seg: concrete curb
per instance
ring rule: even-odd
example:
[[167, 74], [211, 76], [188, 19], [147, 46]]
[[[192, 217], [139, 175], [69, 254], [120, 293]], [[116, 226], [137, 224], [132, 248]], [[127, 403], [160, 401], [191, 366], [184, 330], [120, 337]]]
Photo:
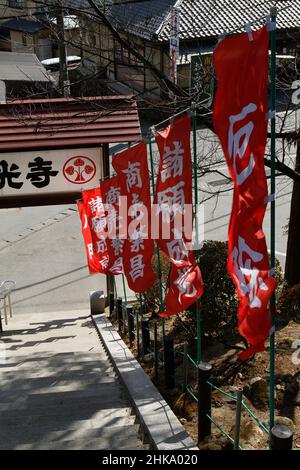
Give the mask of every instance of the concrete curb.
[[92, 316], [96, 328], [113, 365], [128, 393], [134, 409], [143, 430], [150, 440], [151, 447], [158, 450], [188, 450], [195, 451], [199, 450], [159, 392], [153, 384], [133, 355], [107, 318], [105, 314], [102, 315]]

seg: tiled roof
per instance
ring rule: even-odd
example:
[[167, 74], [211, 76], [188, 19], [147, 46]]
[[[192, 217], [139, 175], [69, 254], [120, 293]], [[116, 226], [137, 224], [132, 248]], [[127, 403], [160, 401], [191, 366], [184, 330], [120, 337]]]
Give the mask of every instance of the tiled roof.
[[139, 139], [141, 135], [140, 124], [136, 103], [132, 96], [109, 96], [105, 97], [88, 97], [80, 99], [68, 98], [14, 101], [4, 104], [0, 104], [0, 152], [39, 149], [86, 147], [96, 146], [105, 143], [133, 142]]
[[[179, 5], [180, 13], [180, 27], [181, 31], [180, 38], [185, 39], [201, 38], [218, 36], [230, 31], [243, 31], [243, 26], [248, 22], [252, 22], [261, 19], [254, 27], [262, 24], [263, 20], [269, 13], [271, 6], [274, 6], [275, 1], [251, 0], [240, 0], [236, 2], [229, 0], [182, 0]], [[300, 26], [300, 0], [292, 0], [290, 1], [280, 1], [276, 2], [279, 11], [277, 21], [277, 25], [278, 29], [285, 29], [296, 28]], [[169, 25], [167, 23], [161, 31], [160, 40], [168, 40]]]
[[116, 4], [110, 7], [109, 18], [117, 29], [124, 30], [150, 40], [160, 29], [163, 23], [168, 16], [170, 9], [174, 4], [174, 0], [152, 0], [148, 1], [141, 1], [124, 4]]
[[51, 76], [43, 66], [35, 54], [31, 53], [10, 52], [6, 51], [0, 51], [0, 80], [7, 81], [36, 82], [50, 82], [53, 80]]
[[[180, 11], [180, 39], [190, 39], [215, 37], [227, 32], [236, 31], [242, 31], [245, 23], [255, 21], [268, 15], [271, 7], [276, 3], [279, 9], [278, 20], [278, 29], [287, 29], [300, 27], [300, 0], [281, 1], [267, 0], [181, 0], [146, 0], [142, 1], [135, 1], [131, 3], [117, 4], [111, 6], [109, 16], [114, 25], [120, 30], [124, 30], [146, 39], [152, 39], [157, 38], [161, 41], [167, 41], [169, 37], [169, 9], [176, 4]], [[86, 0], [76, 0], [82, 3]], [[257, 27], [261, 24], [258, 20]]]
[[46, 29], [46, 26], [36, 21], [28, 20], [21, 18], [15, 18], [7, 21], [2, 22], [0, 26], [4, 29], [9, 30], [24, 32], [34, 34], [44, 29]]
[[[139, 1], [131, 0], [106, 0], [106, 15], [111, 22], [117, 29], [129, 32], [136, 35], [150, 40], [161, 27], [167, 16], [170, 9], [177, 0], [143, 0]], [[95, 12], [87, 0], [64, 0], [65, 7], [79, 9], [95, 14]], [[93, 0], [98, 8], [103, 8], [103, 0]], [[55, 0], [50, 0], [49, 4]]]

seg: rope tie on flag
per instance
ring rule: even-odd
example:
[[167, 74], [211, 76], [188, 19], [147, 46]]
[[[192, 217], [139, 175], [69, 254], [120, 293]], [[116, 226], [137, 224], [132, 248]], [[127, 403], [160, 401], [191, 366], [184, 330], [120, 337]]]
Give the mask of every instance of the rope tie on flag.
[[274, 276], [276, 274], [276, 270], [274, 266], [273, 269], [272, 267], [269, 271], [270, 276]]
[[[273, 22], [271, 14], [269, 15], [267, 15], [267, 19], [266, 24], [267, 22], [267, 28], [268, 32], [271, 32], [276, 30], [276, 23]], [[276, 8], [275, 15], [277, 14], [277, 9]], [[279, 10], [279, 12], [284, 10], [282, 9]], [[287, 6], [286, 8], [288, 8]]]
[[274, 326], [273, 324], [271, 328], [270, 329], [270, 333], [269, 331], [270, 336], [274, 335], [276, 330], [275, 324]]
[[274, 194], [270, 194], [267, 196], [266, 197], [264, 201], [266, 205], [267, 204], [273, 202], [276, 200], [276, 194], [272, 193]]
[[249, 41], [253, 41], [254, 40], [253, 35], [252, 28], [250, 22], [249, 22], [245, 24], [245, 31], [247, 32]]
[[271, 120], [275, 118], [276, 117], [276, 113], [275, 110], [269, 110], [266, 114], [266, 118], [267, 120]]

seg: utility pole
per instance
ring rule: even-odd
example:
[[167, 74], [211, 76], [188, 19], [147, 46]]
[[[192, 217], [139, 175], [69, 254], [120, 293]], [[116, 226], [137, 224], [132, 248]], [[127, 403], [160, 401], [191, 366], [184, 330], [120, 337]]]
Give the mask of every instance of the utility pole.
[[[271, 270], [275, 269], [275, 222], [276, 208], [275, 201], [276, 185], [275, 174], [276, 170], [275, 166], [276, 160], [276, 30], [277, 8], [276, 6], [270, 9], [271, 26], [270, 31], [271, 66], [270, 74], [271, 90], [271, 111], [272, 115], [271, 120], [271, 195], [274, 196], [271, 202], [271, 231], [270, 235], [271, 261]], [[270, 389], [269, 420], [270, 430], [274, 427], [275, 421], [275, 324], [276, 302], [276, 296], [274, 292], [270, 300], [271, 325], [270, 338]]]
[[[285, 271], [285, 277], [289, 286], [292, 287], [296, 284], [300, 283], [300, 247], [299, 243], [300, 231], [300, 183], [294, 180], [293, 187], [288, 234], [287, 253]], [[300, 140], [297, 138], [296, 145], [296, 159], [295, 170], [298, 174], [300, 171]], [[297, 79], [300, 78], [299, 72], [300, 66], [300, 43], [297, 43], [296, 48], [296, 61]], [[295, 113], [296, 117], [298, 112], [296, 109]], [[299, 130], [296, 126], [296, 134]]]
[[[299, 244], [300, 230], [300, 183], [294, 180], [293, 187], [290, 215], [286, 262], [285, 273], [285, 277], [289, 286], [290, 287], [300, 283], [300, 248]], [[296, 145], [296, 160], [295, 171], [299, 173], [300, 171], [300, 140], [297, 140]]]
[[59, 73], [59, 87], [62, 91], [63, 95], [66, 97], [70, 96], [70, 83], [68, 73], [67, 65], [66, 48], [65, 42], [64, 19], [64, 1], [60, 0], [57, 5], [57, 11], [56, 15], [57, 21], [57, 35], [58, 39], [59, 59], [60, 72]]

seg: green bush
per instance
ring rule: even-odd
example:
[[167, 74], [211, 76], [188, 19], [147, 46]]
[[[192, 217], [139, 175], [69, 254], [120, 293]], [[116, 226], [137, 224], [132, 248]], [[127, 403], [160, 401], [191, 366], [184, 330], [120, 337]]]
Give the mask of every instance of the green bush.
[[236, 315], [238, 304], [235, 287], [227, 271], [228, 246], [228, 242], [212, 241], [206, 241], [200, 251], [199, 265], [202, 273], [204, 285], [204, 292], [201, 301], [201, 313], [202, 331], [209, 337], [227, 337], [236, 331], [237, 320]]
[[[232, 280], [227, 271], [228, 243], [219, 241], [205, 241], [199, 253], [199, 265], [202, 273], [204, 285], [204, 291], [201, 301], [201, 316], [202, 332], [207, 338], [229, 339], [237, 334], [237, 316], [238, 302], [235, 287]], [[174, 325], [174, 332], [176, 335], [176, 329], [184, 329], [186, 333], [187, 339], [196, 336], [196, 325], [195, 304], [188, 311], [182, 313]], [[146, 311], [159, 314], [159, 283], [156, 282], [153, 287], [143, 294], [143, 299], [146, 306]], [[163, 285], [168, 287], [168, 281], [170, 269], [170, 263], [165, 255], [161, 253]], [[279, 285], [279, 291], [283, 290], [283, 277], [279, 261], [276, 259], [276, 275]], [[157, 257], [154, 256], [152, 262], [153, 269], [157, 274]]]
[[[157, 277], [157, 279], [151, 288], [141, 295], [145, 308], [146, 313], [152, 312], [151, 313], [158, 316], [160, 312], [160, 285], [159, 280], [158, 259], [156, 253], [152, 258], [152, 268]], [[166, 294], [166, 289], [168, 288], [169, 282], [168, 283], [170, 268], [170, 263], [168, 259], [164, 253], [160, 250], [160, 259], [162, 278], [163, 300]]]
[[300, 283], [290, 288], [286, 288], [288, 287], [283, 288], [278, 300], [278, 312], [279, 318], [286, 320], [293, 320], [300, 321]]
[[[217, 338], [221, 340], [229, 340], [238, 335], [237, 326], [238, 322], [237, 320], [238, 300], [234, 284], [230, 276], [227, 271], [228, 247], [228, 242], [212, 241], [206, 241], [200, 251], [199, 265], [202, 273], [204, 285], [204, 292], [201, 301], [201, 313], [202, 333], [211, 338]], [[284, 280], [279, 260], [276, 258], [275, 269], [275, 276], [278, 282], [278, 291], [282, 291]], [[196, 320], [194, 314], [194, 328], [196, 328]], [[195, 315], [195, 306], [191, 310]]]

